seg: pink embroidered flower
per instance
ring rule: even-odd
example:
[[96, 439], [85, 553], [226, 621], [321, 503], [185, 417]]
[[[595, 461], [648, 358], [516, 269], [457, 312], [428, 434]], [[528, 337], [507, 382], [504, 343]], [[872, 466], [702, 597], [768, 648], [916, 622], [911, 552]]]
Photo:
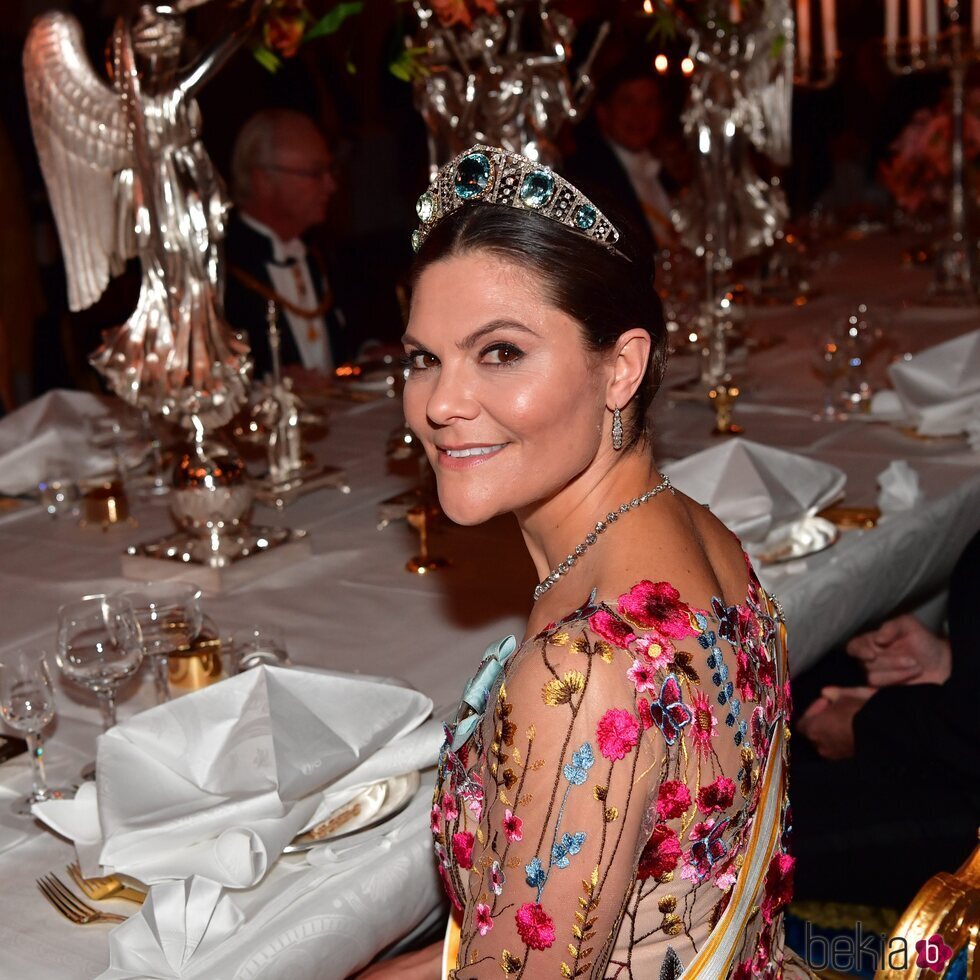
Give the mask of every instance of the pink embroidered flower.
[[650, 662], [636, 659], [631, 668], [627, 671], [627, 675], [635, 686], [636, 690], [640, 693], [649, 691], [655, 688], [656, 684], [656, 670]]
[[451, 794], [447, 793], [443, 795], [442, 804], [442, 811], [447, 821], [455, 820], [459, 814], [458, 807], [455, 799]]
[[791, 855], [779, 853], [774, 855], [767, 870], [765, 882], [765, 896], [761, 905], [763, 916], [766, 923], [771, 923], [781, 909], [788, 904], [792, 897], [795, 860]]
[[491, 911], [489, 906], [483, 903], [477, 903], [475, 907], [475, 924], [481, 936], [486, 936], [492, 929], [494, 924], [491, 915]]
[[507, 808], [505, 811], [503, 822], [503, 828], [508, 841], [512, 843], [520, 842], [523, 838], [523, 820], [513, 814], [511, 809]]
[[556, 933], [553, 921], [540, 904], [536, 903], [526, 903], [519, 908], [516, 914], [516, 920], [517, 930], [522, 940], [530, 949], [543, 950], [551, 947], [555, 941]]
[[441, 811], [439, 805], [434, 803], [430, 815], [430, 829], [433, 834], [439, 833], [441, 826]]
[[654, 723], [652, 716], [650, 705], [646, 698], [641, 698], [637, 703], [637, 711], [643, 731], [652, 727]]
[[769, 930], [763, 929], [759, 935], [755, 953], [753, 960], [753, 968], [756, 976], [761, 976], [765, 974], [771, 962], [771, 938]]
[[677, 836], [673, 830], [662, 824], [655, 828], [643, 850], [639, 859], [637, 870], [637, 877], [642, 880], [652, 877], [659, 879], [675, 868], [681, 856], [681, 847]]
[[752, 970], [752, 963], [750, 959], [739, 963], [732, 975], [731, 980], [754, 980], [754, 976]]
[[625, 649], [636, 640], [636, 636], [629, 626], [616, 617], [604, 610], [599, 610], [590, 617], [589, 624], [594, 632], [615, 647]]
[[657, 670], [664, 668], [669, 664], [674, 654], [674, 646], [668, 639], [655, 632], [651, 632], [640, 636], [635, 643], [635, 650], [649, 659], [653, 668]]
[[639, 739], [640, 725], [638, 721], [630, 712], [623, 709], [609, 709], [598, 722], [596, 730], [597, 741], [602, 755], [611, 761], [623, 759], [637, 744]]
[[503, 870], [498, 862], [494, 861], [491, 866], [489, 873], [490, 890], [496, 895], [501, 895], [506, 879]]
[[473, 833], [466, 831], [456, 833], [452, 837], [452, 842], [453, 854], [456, 861], [460, 868], [467, 870], [472, 867], [472, 854], [474, 842], [474, 837]]
[[437, 867], [444, 889], [451, 900], [454, 906], [457, 910], [462, 911], [463, 907], [456, 895], [455, 890], [444, 865], [440, 863]]
[[749, 657], [745, 650], [739, 649], [736, 655], [737, 665], [735, 686], [742, 700], [756, 700], [756, 687]]
[[709, 755], [711, 739], [717, 736], [717, 719], [714, 714], [709, 700], [702, 690], [695, 689], [692, 703], [693, 711], [693, 723], [690, 729], [692, 741], [698, 753], [704, 755]]
[[630, 622], [647, 629], [652, 628], [672, 639], [678, 639], [694, 634], [691, 623], [691, 616], [689, 606], [680, 600], [679, 592], [667, 582], [653, 583], [645, 579], [633, 587], [629, 592], [619, 597], [618, 608]]
[[704, 815], [725, 810], [733, 803], [735, 788], [735, 782], [723, 775], [707, 786], [702, 787], [698, 794], [698, 807]]
[[723, 891], [726, 891], [734, 885], [737, 877], [729, 865], [726, 869], [716, 876], [715, 881], [716, 886]]
[[667, 820], [682, 816], [689, 808], [691, 804], [691, 798], [689, 790], [685, 783], [677, 780], [667, 780], [661, 784], [658, 794], [657, 805], [657, 812], [660, 819]]

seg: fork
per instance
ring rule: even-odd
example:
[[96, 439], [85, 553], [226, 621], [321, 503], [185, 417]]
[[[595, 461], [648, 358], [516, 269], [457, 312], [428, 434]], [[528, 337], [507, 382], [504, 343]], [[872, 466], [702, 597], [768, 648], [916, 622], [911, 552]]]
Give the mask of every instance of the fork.
[[37, 879], [37, 885], [44, 896], [64, 917], [76, 924], [87, 924], [95, 922], [124, 922], [128, 917], [98, 911], [79, 899], [52, 873]]
[[79, 865], [75, 862], [65, 867], [74, 882], [87, 898], [94, 901], [100, 901], [111, 898], [124, 899], [140, 904], [144, 901], [146, 896], [144, 892], [138, 889], [127, 886], [114, 875], [99, 877], [86, 878], [82, 876]]

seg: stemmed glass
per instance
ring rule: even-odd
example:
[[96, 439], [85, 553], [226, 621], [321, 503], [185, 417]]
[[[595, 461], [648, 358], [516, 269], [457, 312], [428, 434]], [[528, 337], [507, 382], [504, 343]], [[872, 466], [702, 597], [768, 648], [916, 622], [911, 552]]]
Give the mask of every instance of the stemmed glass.
[[123, 681], [135, 674], [142, 662], [143, 650], [140, 628], [131, 602], [126, 597], [95, 595], [64, 605], [58, 610], [57, 660], [63, 676], [95, 693], [102, 712], [104, 732], [116, 724], [116, 692]]
[[25, 734], [32, 764], [33, 790], [31, 794], [14, 802], [11, 808], [16, 815], [29, 815], [33, 804], [51, 799], [69, 799], [75, 794], [73, 788], [52, 788], [47, 785], [44, 764], [44, 751], [41, 731], [54, 719], [55, 707], [53, 690], [44, 652], [27, 649], [16, 649], [0, 655], [0, 714], [10, 727]]
[[141, 630], [144, 653], [152, 658], [158, 703], [170, 700], [169, 673], [169, 654], [187, 651], [202, 631], [203, 617], [199, 602], [202, 593], [198, 587], [182, 582], [165, 581], [147, 584], [136, 591], [128, 592], [123, 596], [131, 602]]

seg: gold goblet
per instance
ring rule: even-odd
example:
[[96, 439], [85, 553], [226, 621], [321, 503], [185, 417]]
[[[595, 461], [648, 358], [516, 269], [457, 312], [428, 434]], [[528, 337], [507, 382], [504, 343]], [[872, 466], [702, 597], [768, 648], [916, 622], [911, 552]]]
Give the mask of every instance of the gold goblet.
[[446, 559], [430, 556], [428, 549], [428, 526], [431, 515], [430, 509], [423, 505], [418, 505], [410, 508], [406, 514], [406, 521], [419, 533], [420, 543], [420, 552], [406, 563], [406, 570], [421, 575], [447, 567], [450, 563]]
[[712, 431], [711, 435], [736, 435], [742, 433], [742, 427], [732, 421], [732, 414], [737, 400], [740, 395], [740, 389], [728, 382], [723, 382], [708, 391], [708, 395], [715, 412], [715, 425]]

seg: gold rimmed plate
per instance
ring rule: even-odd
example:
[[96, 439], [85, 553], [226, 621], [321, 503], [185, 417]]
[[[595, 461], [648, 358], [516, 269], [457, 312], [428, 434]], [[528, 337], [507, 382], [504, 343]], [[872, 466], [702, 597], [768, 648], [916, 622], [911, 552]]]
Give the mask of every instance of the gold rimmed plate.
[[284, 853], [299, 853], [366, 831], [394, 818], [408, 806], [419, 787], [421, 778], [417, 771], [381, 780], [365, 787], [352, 798], [327, 815], [314, 826], [296, 837], [284, 849]]
[[840, 532], [834, 524], [822, 517], [814, 515], [804, 519], [788, 530], [782, 529], [775, 532], [749, 550], [750, 555], [761, 564], [770, 565], [802, 559], [823, 551], [832, 546], [840, 538]]

